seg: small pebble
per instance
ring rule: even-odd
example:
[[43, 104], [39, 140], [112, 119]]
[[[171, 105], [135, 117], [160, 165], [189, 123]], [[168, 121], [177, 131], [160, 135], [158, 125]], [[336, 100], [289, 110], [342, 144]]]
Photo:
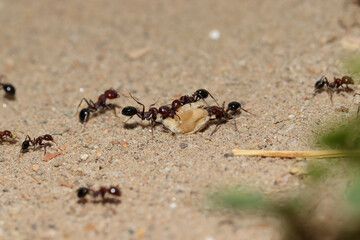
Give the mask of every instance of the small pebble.
[[213, 29], [213, 30], [209, 32], [208, 37], [213, 40], [218, 40], [220, 38], [220, 34], [219, 30], [215, 29]]
[[80, 157], [81, 160], [87, 160], [89, 156], [88, 154], [81, 154]]
[[229, 158], [235, 156], [231, 153], [226, 153], [225, 152], [224, 157]]
[[180, 148], [183, 149], [188, 147], [188, 144], [184, 143], [180, 143]]
[[169, 205], [171, 207], [169, 208], [175, 209], [177, 206], [178, 205], [174, 202]]
[[4, 192], [9, 192], [9, 190], [5, 188], [1, 190]]
[[278, 124], [277, 125], [278, 129], [280, 129], [280, 130], [285, 126], [284, 123], [280, 123]]

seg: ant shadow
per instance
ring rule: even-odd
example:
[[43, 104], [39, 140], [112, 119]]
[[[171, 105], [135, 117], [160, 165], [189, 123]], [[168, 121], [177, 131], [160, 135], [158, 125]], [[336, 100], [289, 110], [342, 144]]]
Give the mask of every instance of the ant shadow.
[[0, 139], [0, 145], [3, 145], [4, 143], [11, 144], [12, 145], [17, 143], [19, 141], [15, 140], [12, 140]]
[[5, 94], [4, 98], [7, 100], [11, 101], [15, 101], [16, 100], [16, 96], [15, 95], [11, 95]]
[[116, 205], [123, 203], [122, 202], [121, 200], [112, 198], [103, 198], [105, 199], [97, 200], [92, 200], [90, 201], [86, 199], [80, 199], [76, 202], [79, 204], [83, 204], [84, 205], [88, 203], [96, 204], [100, 204], [105, 205], [105, 204]]

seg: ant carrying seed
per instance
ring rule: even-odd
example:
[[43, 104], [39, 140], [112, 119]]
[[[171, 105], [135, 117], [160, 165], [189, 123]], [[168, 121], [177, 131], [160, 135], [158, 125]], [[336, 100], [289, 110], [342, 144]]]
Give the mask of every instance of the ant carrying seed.
[[114, 110], [115, 117], [116, 116], [117, 116], [115, 108], [119, 106], [112, 104], [106, 104], [106, 100], [109, 99], [115, 99], [120, 97], [116, 90], [111, 89], [107, 90], [102, 94], [98, 97], [98, 101], [94, 103], [91, 99], [89, 101], [85, 98], [82, 99], [79, 104], [78, 109], [81, 104], [83, 100], [87, 103], [88, 107], [81, 110], [79, 114], [79, 119], [81, 123], [85, 122], [89, 119], [90, 115], [90, 112], [96, 112], [101, 109], [102, 110], [108, 109], [110, 110]]
[[14, 132], [12, 132], [8, 130], [3, 130], [5, 131], [0, 131], [0, 142], [4, 141], [5, 140], [14, 141], [17, 137], [16, 133]]
[[[105, 194], [109, 194], [116, 197], [120, 197], [122, 193], [121, 192], [120, 188], [113, 186], [108, 187], [110, 188], [104, 187], [100, 187], [99, 190], [96, 191], [92, 189], [84, 187], [79, 188], [77, 191], [77, 195], [80, 200], [84, 200], [86, 201], [85, 197], [88, 195], [90, 195], [93, 197], [91, 198], [96, 198], [99, 196], [101, 196], [102, 200], [103, 203], [108, 202], [110, 202], [111, 199], [105, 198]], [[111, 201], [114, 202], [116, 201]]]
[[13, 85], [6, 83], [1, 83], [1, 80], [7, 78], [3, 75], [0, 75], [0, 86], [2, 86], [6, 94], [5, 96], [8, 98], [13, 98], [15, 95], [15, 87]]
[[227, 121], [233, 119], [234, 115], [239, 112], [240, 109], [250, 114], [253, 114], [242, 108], [240, 103], [235, 101], [229, 103], [227, 108], [225, 111], [224, 105], [223, 103], [223, 107], [215, 106], [211, 106], [206, 108], [210, 117], [214, 116], [214, 118], [210, 118], [210, 120], [218, 120], [218, 122], [215, 128], [211, 134], [210, 135], [210, 136], [213, 135], [220, 125], [222, 120], [226, 120]]
[[31, 144], [35, 149], [36, 145], [43, 146], [44, 146], [44, 154], [46, 154], [46, 148], [47, 144], [44, 144], [41, 142], [46, 141], [50, 141], [56, 143], [53, 138], [50, 134], [45, 134], [45, 135], [37, 137], [32, 140], [28, 134], [22, 144], [21, 148], [21, 152], [23, 153], [27, 151]]
[[344, 88], [343, 84], [344, 85], [346, 85], [345, 90], [346, 92], [350, 92], [353, 91], [348, 85], [354, 84], [354, 80], [351, 77], [347, 76], [343, 76], [342, 78], [338, 78], [334, 77], [334, 81], [330, 83], [326, 77], [327, 76], [322, 76], [315, 84], [315, 94], [320, 92], [323, 91], [325, 86], [326, 86], [326, 89], [325, 90], [330, 94], [330, 98], [331, 102], [333, 102], [332, 98], [334, 90], [336, 90], [338, 91], [340, 87]]

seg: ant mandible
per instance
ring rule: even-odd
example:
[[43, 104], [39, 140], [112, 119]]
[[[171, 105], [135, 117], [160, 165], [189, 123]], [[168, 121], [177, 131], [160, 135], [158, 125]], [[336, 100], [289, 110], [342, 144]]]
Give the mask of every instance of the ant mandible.
[[212, 120], [217, 120], [219, 121], [216, 126], [212, 133], [211, 132], [210, 136], [214, 134], [220, 125], [222, 119], [229, 120], [233, 119], [233, 117], [239, 110], [240, 109], [250, 114], [253, 114], [251, 113], [243, 108], [242, 108], [240, 103], [235, 101], [233, 101], [227, 104], [229, 105], [225, 111], [224, 105], [223, 103], [223, 107], [215, 106], [211, 106], [206, 108], [210, 117], [214, 116], [216, 118], [209, 119]]
[[[14, 86], [10, 84], [6, 83], [2, 83], [0, 82], [0, 86], [2, 86], [6, 94], [6, 97], [14, 97], [16, 91]], [[1, 80], [7, 78], [3, 75], [0, 75], [0, 80], [1, 82]]]
[[41, 143], [44, 141], [50, 141], [56, 143], [53, 138], [50, 134], [45, 134], [45, 135], [37, 137], [32, 140], [28, 134], [22, 144], [21, 148], [21, 152], [23, 153], [27, 151], [31, 144], [35, 149], [36, 145], [43, 146], [44, 146], [44, 154], [46, 154], [46, 146], [48, 145]]
[[0, 131], [0, 140], [2, 141], [10, 139], [8, 140], [13, 141], [15, 140], [17, 136], [16, 133], [12, 132], [8, 130], [3, 130], [5, 131]]
[[81, 110], [79, 114], [79, 119], [81, 123], [85, 122], [89, 119], [90, 115], [90, 112], [95, 112], [99, 110], [100, 109], [110, 109], [114, 110], [115, 117], [116, 116], [117, 116], [115, 108], [119, 106], [112, 104], [106, 104], [106, 100], [109, 99], [115, 99], [120, 97], [116, 90], [110, 89], [108, 90], [107, 90], [102, 94], [98, 97], [98, 101], [94, 103], [91, 99], [89, 101], [85, 98], [84, 98], [79, 102], [78, 109], [81, 104], [83, 100], [87, 103], [88, 107]]
[[98, 197], [100, 195], [102, 199], [103, 203], [106, 200], [105, 195], [107, 193], [111, 195], [116, 197], [120, 197], [122, 193], [121, 194], [121, 190], [118, 187], [114, 186], [110, 186], [109, 188], [105, 187], [100, 187], [99, 190], [96, 191], [90, 188], [82, 187], [77, 190], [77, 194], [78, 198], [83, 199], [85, 199], [86, 196], [90, 194], [94, 198]]

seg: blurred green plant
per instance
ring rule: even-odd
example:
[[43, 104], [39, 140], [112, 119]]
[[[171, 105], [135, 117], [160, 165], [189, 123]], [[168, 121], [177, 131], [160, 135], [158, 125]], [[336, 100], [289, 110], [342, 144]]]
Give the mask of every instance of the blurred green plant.
[[[354, 154], [347, 158], [326, 160], [311, 160], [307, 165], [307, 174], [305, 180], [309, 179], [312, 181], [305, 181], [306, 186], [298, 191], [296, 195], [289, 193], [284, 197], [280, 198], [275, 196], [267, 196], [258, 192], [237, 187], [223, 189], [213, 194], [209, 198], [215, 208], [226, 209], [236, 212], [244, 210], [249, 211], [253, 211], [277, 216], [284, 224], [286, 232], [285, 239], [308, 239], [313, 240], [326, 238], [339, 240], [360, 239], [360, 154], [360, 120], [357, 116], [353, 117], [331, 122], [333, 123], [322, 124], [327, 128], [319, 129], [318, 143], [318, 147], [349, 151]], [[343, 188], [337, 189], [328, 185], [326, 189], [333, 194], [332, 200], [338, 197], [342, 203], [335, 205], [340, 211], [346, 215], [343, 222], [332, 219], [326, 219], [330, 224], [326, 226], [316, 221], [319, 221], [312, 215], [317, 206], [318, 193], [321, 197], [320, 185], [327, 181], [327, 183], [343, 181], [344, 183]], [[331, 221], [340, 222], [340, 226], [336, 228], [331, 227]], [[341, 180], [334, 180], [341, 177]]]
[[341, 63], [341, 67], [346, 76], [347, 75], [348, 75], [352, 77], [356, 83], [360, 83], [360, 54], [356, 53], [352, 53], [346, 55], [340, 59]]

